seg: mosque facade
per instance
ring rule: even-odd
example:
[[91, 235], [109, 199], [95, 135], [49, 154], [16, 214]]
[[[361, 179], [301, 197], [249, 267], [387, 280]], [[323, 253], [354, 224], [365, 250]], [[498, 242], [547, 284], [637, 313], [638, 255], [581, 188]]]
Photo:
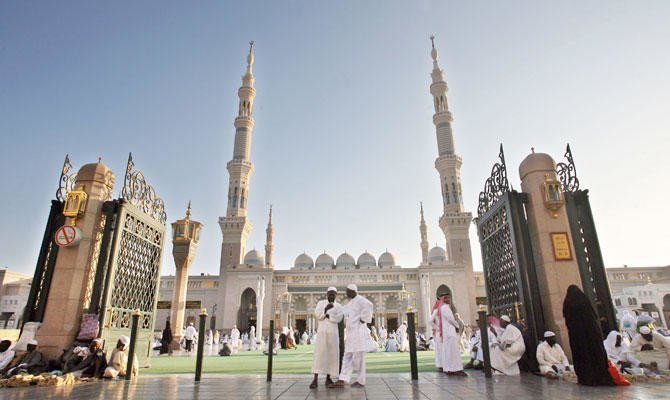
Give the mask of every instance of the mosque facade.
[[[267, 225], [265, 251], [247, 250], [247, 238], [253, 226], [247, 216], [250, 181], [254, 168], [251, 158], [251, 142], [254, 125], [253, 110], [255, 95], [253, 68], [254, 58], [253, 41], [250, 46], [245, 73], [238, 91], [239, 109], [234, 122], [235, 134], [232, 160], [228, 161], [229, 182], [226, 215], [219, 218], [222, 238], [219, 276], [201, 275], [189, 276], [185, 321], [195, 318], [192, 311], [207, 308], [210, 314], [208, 328], [230, 330], [235, 324], [242, 332], [254, 325], [257, 331], [267, 335], [270, 319], [275, 320], [275, 327], [292, 326], [303, 332], [317, 329], [313, 314], [317, 302], [325, 297], [328, 286], [338, 287], [338, 300], [345, 303], [344, 288], [350, 283], [357, 283], [360, 293], [374, 303], [374, 324], [393, 330], [404, 321], [408, 308], [415, 311], [418, 331], [428, 331], [430, 326], [429, 319], [438, 290], [448, 290], [459, 313], [466, 323], [474, 323], [476, 316], [476, 296], [469, 231], [473, 215], [463, 207], [461, 172], [462, 159], [457, 153], [452, 129], [453, 117], [449, 110], [447, 96], [448, 86], [438, 63], [438, 52], [431, 36], [431, 57], [433, 61], [430, 90], [434, 106], [433, 122], [436, 130], [438, 156], [435, 161], [443, 200], [443, 212], [438, 223], [445, 236], [445, 247], [436, 246], [429, 249], [426, 223], [421, 206], [419, 216], [421, 259], [416, 266], [407, 267], [398, 265], [393, 254], [387, 251], [377, 257], [367, 252], [356, 256], [346, 253], [335, 256], [324, 253], [312, 256], [305, 253], [298, 255], [290, 269], [276, 269], [272, 259], [274, 231], [271, 208]], [[167, 316], [174, 286], [174, 277], [163, 276], [161, 282], [156, 326], [161, 326]]]

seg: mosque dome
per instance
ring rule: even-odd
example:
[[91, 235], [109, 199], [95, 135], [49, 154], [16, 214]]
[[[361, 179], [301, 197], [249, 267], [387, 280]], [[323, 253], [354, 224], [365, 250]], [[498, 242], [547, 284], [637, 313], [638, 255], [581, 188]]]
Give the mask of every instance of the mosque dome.
[[377, 263], [375, 257], [366, 251], [367, 252], [365, 252], [359, 256], [357, 263], [360, 269], [361, 268], [372, 268], [377, 267]]
[[378, 262], [379, 267], [383, 268], [396, 266], [396, 264], [395, 257], [389, 252], [387, 251], [380, 255]]
[[294, 268], [299, 269], [312, 269], [314, 266], [314, 262], [312, 258], [308, 255], [306, 253], [302, 253], [295, 259], [294, 264]]
[[334, 260], [331, 256], [324, 252], [316, 258], [315, 267], [317, 269], [332, 269], [335, 264]]
[[428, 256], [428, 260], [430, 264], [440, 264], [445, 263], [447, 259], [446, 255], [446, 251], [442, 248], [438, 246], [434, 246], [429, 252]]
[[354, 258], [349, 254], [345, 252], [338, 257], [336, 262], [336, 266], [337, 268], [348, 269], [353, 269], [355, 266], [356, 262]]
[[250, 251], [245, 255], [244, 259], [244, 263], [245, 265], [254, 266], [263, 266], [265, 262], [263, 254], [259, 251], [255, 249]]

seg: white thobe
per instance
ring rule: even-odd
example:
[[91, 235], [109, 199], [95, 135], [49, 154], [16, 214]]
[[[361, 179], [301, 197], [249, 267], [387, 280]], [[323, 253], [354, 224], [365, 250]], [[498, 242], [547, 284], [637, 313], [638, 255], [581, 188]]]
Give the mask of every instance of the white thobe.
[[491, 353], [490, 357], [491, 367], [500, 372], [506, 375], [519, 375], [520, 371], [517, 362], [521, 358], [525, 351], [525, 346], [521, 331], [517, 328], [509, 323], [502, 333], [498, 336], [497, 340], [498, 344], [491, 347]]
[[230, 344], [234, 351], [236, 352], [239, 346], [240, 332], [237, 328], [233, 328], [231, 331], [230, 338]]
[[4, 369], [5, 367], [9, 365], [14, 358], [15, 354], [14, 350], [9, 349], [3, 352], [0, 352], [0, 370]]
[[444, 372], [453, 372], [462, 371], [463, 367], [459, 348], [460, 336], [456, 330], [459, 325], [454, 316], [449, 304], [442, 304], [439, 309], [441, 314], [442, 332], [440, 336], [439, 323], [439, 318], [437, 322], [438, 328], [436, 332], [436, 344], [441, 341], [441, 345], [442, 367]]
[[397, 338], [399, 346], [399, 351], [401, 352], [405, 352], [409, 351], [409, 343], [407, 331], [407, 325], [403, 324], [401, 324], [397, 331]]
[[443, 346], [441, 338], [438, 339], [439, 333], [439, 320], [437, 314], [437, 308], [431, 312], [431, 324], [434, 338], [435, 364], [437, 368], [443, 368], [443, 360], [442, 362], [443, 354]]
[[313, 374], [326, 374], [330, 375], [332, 380], [338, 379], [339, 371], [339, 337], [338, 324], [343, 318], [343, 307], [338, 303], [333, 303], [334, 306], [326, 312], [324, 308], [328, 305], [328, 300], [320, 300], [316, 306], [314, 314], [318, 322], [318, 339], [315, 344], [312, 371]]
[[604, 347], [610, 360], [616, 365], [620, 363], [630, 363], [634, 367], [639, 367], [640, 361], [635, 358], [628, 344], [623, 340], [623, 336], [619, 347], [616, 346], [617, 337], [620, 336], [619, 332], [614, 330], [609, 333], [607, 337], [603, 342]]
[[570, 365], [566, 355], [560, 345], [557, 343], [551, 346], [545, 341], [544, 341], [538, 345], [536, 352], [536, 357], [539, 364], [540, 371], [543, 375], [549, 372], [556, 372], [551, 368], [555, 365], [559, 373], [563, 373]]
[[365, 361], [364, 354], [369, 348], [370, 332], [366, 324], [372, 322], [373, 306], [371, 302], [359, 295], [349, 300], [348, 304], [344, 307], [344, 311], [346, 319], [345, 344], [345, 351], [339, 378], [345, 382], [349, 383], [354, 368], [358, 369], [358, 376], [356, 381], [361, 385], [365, 385], [366, 374], [365, 373]]
[[[634, 356], [641, 362], [648, 364], [655, 361], [661, 366], [667, 366], [670, 358], [670, 338], [665, 337], [656, 332], [652, 332], [652, 340], [648, 341], [640, 334], [636, 335], [631, 342], [630, 349], [634, 352]], [[642, 351], [641, 349], [644, 344], [649, 344], [653, 346], [653, 350], [648, 350]]]
[[193, 340], [195, 337], [197, 333], [197, 332], [193, 325], [189, 325], [184, 331], [184, 335], [183, 335], [186, 340]]

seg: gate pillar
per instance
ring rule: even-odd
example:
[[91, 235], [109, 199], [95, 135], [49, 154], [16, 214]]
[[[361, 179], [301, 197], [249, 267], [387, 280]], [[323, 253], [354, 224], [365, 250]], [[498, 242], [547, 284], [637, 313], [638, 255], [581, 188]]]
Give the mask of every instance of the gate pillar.
[[554, 160], [547, 154], [533, 152], [524, 159], [520, 165], [519, 170], [522, 191], [527, 194], [529, 200], [526, 206], [527, 220], [536, 268], [538, 283], [546, 327], [555, 332], [567, 354], [571, 354], [569, 347], [569, 338], [562, 311], [563, 302], [569, 285], [573, 284], [582, 287], [578, 264], [574, 256], [574, 250], [570, 227], [560, 184], [557, 180], [555, 171], [556, 167]]
[[176, 266], [173, 296], [170, 315], [170, 323], [173, 333], [173, 341], [170, 346], [174, 350], [180, 349], [180, 340], [182, 336], [182, 328], [184, 324], [184, 318], [188, 279], [188, 271], [195, 257], [196, 250], [199, 242], [200, 229], [202, 228], [202, 223], [191, 220], [191, 203], [189, 202], [185, 218], [172, 223], [173, 237], [173, 255]]
[[102, 204], [111, 198], [114, 181], [114, 175], [108, 167], [99, 162], [82, 166], [78, 172], [74, 190], [83, 191], [87, 194], [86, 210], [76, 218], [76, 222], [71, 218], [66, 218], [66, 225], [75, 225], [81, 232], [82, 238], [78, 245], [61, 248], [58, 253], [42, 324], [36, 335], [41, 349], [49, 359], [59, 356], [64, 348], [74, 340], [78, 332], [81, 316], [89, 304], [95, 270], [101, 228]]

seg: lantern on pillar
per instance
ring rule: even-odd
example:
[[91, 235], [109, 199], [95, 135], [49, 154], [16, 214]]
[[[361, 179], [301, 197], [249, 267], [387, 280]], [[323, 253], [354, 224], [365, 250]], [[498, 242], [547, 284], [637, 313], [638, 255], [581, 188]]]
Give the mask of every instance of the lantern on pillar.
[[66, 198], [63, 210], [63, 214], [64, 216], [73, 218], [73, 224], [77, 217], [85, 212], [88, 194], [82, 190], [74, 190], [69, 192], [68, 191]]
[[557, 212], [565, 203], [565, 201], [562, 189], [562, 184], [554, 177], [549, 174], [545, 174], [545, 180], [542, 185], [542, 190], [544, 198], [544, 204], [546, 209], [549, 210], [553, 218], [557, 218], [558, 216]]
[[399, 299], [401, 303], [402, 311], [404, 313], [408, 311], [410, 298], [411, 294], [406, 289], [404, 284], [403, 282], [402, 289], [399, 293]]

